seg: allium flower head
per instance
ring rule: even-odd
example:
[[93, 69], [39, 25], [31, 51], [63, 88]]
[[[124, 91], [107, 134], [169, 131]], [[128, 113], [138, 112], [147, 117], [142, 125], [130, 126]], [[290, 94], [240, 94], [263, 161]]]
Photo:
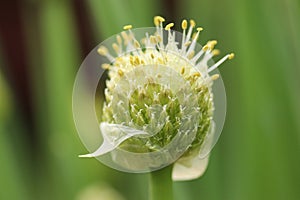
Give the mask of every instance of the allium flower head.
[[104, 156], [102, 161], [110, 166], [124, 171], [135, 172], [142, 172], [156, 170], [168, 165], [174, 163], [173, 180], [183, 180], [197, 178], [204, 172], [208, 162], [208, 154], [213, 144], [215, 127], [214, 116], [214, 97], [212, 89], [213, 84], [219, 77], [219, 73], [211, 74], [215, 69], [227, 59], [234, 58], [233, 54], [226, 55], [220, 60], [209, 67], [212, 57], [219, 54], [219, 50], [213, 49], [218, 41], [212, 40], [202, 47], [197, 42], [200, 33], [203, 29], [197, 26], [193, 20], [183, 20], [181, 25], [183, 34], [171, 30], [175, 23], [170, 23], [164, 26], [164, 18], [157, 15], [154, 19], [155, 28], [133, 29], [131, 25], [124, 26], [124, 30], [110, 41], [110, 46], [101, 45], [96, 49], [99, 55], [106, 58], [107, 63], [102, 63], [102, 68], [108, 71], [108, 78], [104, 92], [105, 98], [100, 125], [100, 129], [103, 139], [102, 145], [94, 152], [80, 157], [93, 157]]

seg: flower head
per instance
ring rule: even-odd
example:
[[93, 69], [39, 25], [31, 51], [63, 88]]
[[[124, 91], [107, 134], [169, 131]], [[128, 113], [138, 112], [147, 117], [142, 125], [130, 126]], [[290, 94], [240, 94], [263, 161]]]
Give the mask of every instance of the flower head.
[[93, 153], [81, 157], [94, 157], [110, 153], [114, 162], [133, 172], [148, 171], [155, 170], [175, 162], [173, 173], [173, 180], [183, 180], [197, 178], [204, 172], [208, 161], [208, 155], [204, 153], [205, 149], [203, 148], [214, 133], [214, 98], [212, 90], [213, 82], [219, 78], [219, 74], [210, 74], [227, 59], [232, 59], [235, 54], [227, 54], [220, 60], [209, 67], [208, 63], [212, 57], [219, 54], [219, 50], [213, 49], [218, 41], [212, 40], [202, 47], [197, 42], [200, 33], [203, 29], [197, 26], [193, 20], [183, 20], [181, 26], [184, 33], [181, 34], [172, 30], [174, 22], [163, 26], [165, 19], [157, 15], [154, 19], [155, 29], [132, 29], [131, 25], [124, 26], [124, 30], [116, 36], [110, 46], [100, 45], [96, 52], [107, 59], [107, 63], [102, 63], [102, 68], [108, 71], [109, 78], [106, 82], [105, 100], [100, 128], [104, 140], [100, 148]]

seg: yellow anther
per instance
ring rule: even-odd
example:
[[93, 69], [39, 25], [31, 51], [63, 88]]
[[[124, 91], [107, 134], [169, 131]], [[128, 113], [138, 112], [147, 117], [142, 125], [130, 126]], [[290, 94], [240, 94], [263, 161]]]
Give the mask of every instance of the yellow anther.
[[150, 41], [152, 44], [156, 44], [157, 42], [156, 37], [151, 35], [150, 37]]
[[170, 24], [166, 25], [165, 30], [170, 30], [174, 25], [174, 23], [168, 23]]
[[228, 58], [229, 60], [234, 58], [235, 54], [234, 53], [230, 53], [232, 54], [229, 54]]
[[116, 37], [118, 45], [119, 44], [123, 43], [122, 42], [122, 38], [119, 36], [121, 35], [117, 35]]
[[119, 76], [123, 76], [124, 74], [124, 72], [120, 69], [118, 69], [118, 72]]
[[212, 52], [213, 56], [219, 55], [220, 53], [221, 52], [217, 49], [214, 49]]
[[197, 30], [199, 32], [203, 30], [203, 28], [202, 27], [198, 27]]
[[187, 20], [184, 19], [182, 22], [181, 26], [183, 30], [186, 30], [187, 28]]
[[127, 32], [122, 31], [121, 33], [121, 37], [122, 36], [124, 40], [128, 40], [129, 38], [127, 34], [125, 33]]
[[207, 51], [209, 48], [209, 46], [207, 44], [202, 47], [203, 51]]
[[194, 57], [195, 53], [194, 49], [193, 51], [190, 52], [187, 57], [188, 59], [192, 59]]
[[139, 65], [140, 64], [140, 60], [139, 57], [136, 56], [134, 60], [134, 65]]
[[138, 41], [136, 39], [134, 42], [134, 47], [136, 48], [140, 48], [140, 45]]
[[124, 63], [124, 61], [122, 57], [117, 57], [115, 61], [116, 66], [117, 65], [122, 65], [120, 64]]
[[182, 76], [185, 72], [185, 67], [182, 67], [180, 71], [180, 72]]
[[150, 55], [153, 60], [155, 57], [153, 53], [150, 54]]
[[213, 50], [215, 45], [217, 44], [217, 41], [215, 40], [211, 40], [213, 41], [209, 41], [208, 40], [207, 45], [210, 50]]
[[110, 68], [110, 65], [106, 63], [105, 63], [101, 65], [102, 68], [106, 70]]
[[143, 38], [139, 41], [143, 44], [146, 44], [146, 38]]
[[162, 41], [162, 39], [160, 35], [157, 35], [156, 38], [156, 40], [158, 43]]
[[218, 79], [220, 76], [219, 74], [215, 74], [211, 76], [211, 78], [213, 81]]
[[132, 25], [126, 25], [122, 28], [125, 30], [127, 30], [132, 29]]
[[189, 41], [184, 44], [187, 48], [191, 43], [191, 41]]
[[190, 21], [190, 26], [194, 28], [196, 25], [195, 21], [192, 19]]
[[161, 23], [165, 21], [165, 19], [163, 17], [159, 16], [155, 16], [154, 18], [154, 22], [155, 26], [159, 26], [160, 24]]
[[191, 75], [196, 78], [201, 76], [200, 72], [196, 72]]
[[209, 42], [210, 44], [215, 45], [217, 44], [217, 41], [215, 40], [213, 40]]
[[118, 45], [115, 43], [113, 43], [112, 46], [115, 52], [118, 53], [119, 53], [120, 50]]
[[105, 56], [103, 55], [107, 55], [108, 51], [106, 47], [102, 46], [100, 46], [97, 51], [99, 54]]
[[157, 61], [159, 64], [165, 64], [165, 63], [162, 58], [158, 58]]

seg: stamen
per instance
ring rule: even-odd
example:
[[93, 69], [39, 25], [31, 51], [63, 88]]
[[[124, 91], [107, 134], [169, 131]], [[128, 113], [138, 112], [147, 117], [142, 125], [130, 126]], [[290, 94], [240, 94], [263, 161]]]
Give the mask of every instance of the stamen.
[[156, 36], [156, 40], [158, 43], [162, 42], [162, 37], [159, 35]]
[[204, 29], [202, 27], [198, 27], [197, 30], [199, 32], [200, 32]]
[[213, 41], [209, 41], [207, 44], [210, 50], [213, 50], [215, 45], [217, 44], [217, 41], [215, 40], [211, 40]]
[[[154, 23], [156, 27], [157, 33], [158, 35], [162, 37], [163, 35], [162, 24], [165, 20], [163, 17], [159, 16], [155, 16], [154, 19]], [[162, 40], [159, 42], [160, 48], [163, 48], [164, 44], [163, 43], [163, 37]]]
[[190, 22], [190, 26], [186, 37], [185, 42], [188, 42], [190, 39], [192, 32], [192, 31], [196, 24], [194, 20], [191, 19]]
[[182, 76], [185, 72], [185, 67], [182, 67], [180, 71], [180, 72]]
[[137, 65], [135, 66], [140, 65], [141, 62], [140, 61], [139, 57], [136, 56], [134, 60], [134, 65]]
[[110, 55], [110, 54], [106, 47], [104, 46], [100, 46], [97, 51], [100, 55], [107, 57], [107, 59], [111, 62], [115, 61], [114, 60], [114, 57]]
[[187, 47], [193, 42], [189, 41], [185, 43], [184, 46]]
[[181, 51], [183, 54], [184, 48], [185, 50], [184, 46], [186, 34], [187, 24], [187, 20], [183, 19], [185, 20], [183, 20], [181, 26], [182, 24], [183, 34], [181, 44]]
[[210, 72], [214, 70], [219, 66], [225, 61], [228, 59], [232, 59], [234, 56], [233, 52], [232, 54], [228, 54], [221, 59], [216, 63], [208, 69], [208, 72]]
[[97, 51], [100, 55], [104, 56], [107, 55], [108, 51], [106, 47], [102, 46], [100, 46]]
[[203, 51], [207, 51], [209, 48], [209, 46], [207, 44], [203, 46], [202, 49]]
[[201, 76], [200, 72], [196, 72], [191, 75], [196, 78]]
[[170, 30], [174, 25], [174, 23], [168, 23], [170, 24], [166, 25], [165, 30]]
[[[220, 50], [216, 49], [215, 48], [212, 52], [212, 55], [215, 56], [220, 54]], [[230, 59], [230, 58], [229, 57], [229, 59]]]
[[157, 44], [157, 42], [156, 37], [151, 35], [150, 38], [150, 42], [153, 44]]
[[234, 53], [230, 53], [232, 54], [229, 54], [228, 58], [229, 60], [234, 58], [235, 54], [234, 56]]
[[120, 35], [118, 35], [116, 36], [117, 42], [120, 46], [122, 43], [122, 37], [121, 39]]
[[144, 45], [147, 45], [147, 38], [143, 38], [139, 41]]
[[121, 75], [121, 78], [124, 74], [124, 72], [120, 69], [118, 69], [118, 73], [120, 77]]
[[138, 41], [136, 39], [134, 42], [134, 47], [137, 49], [141, 48], [140, 47], [140, 45]]
[[194, 55], [194, 57], [191, 61], [192, 63], [196, 63], [199, 58], [201, 57], [204, 52], [203, 48], [202, 50], [197, 53], [195, 57]]
[[185, 20], [183, 20], [181, 25], [183, 30], [186, 30], [187, 28], [187, 20], [183, 19]]
[[155, 26], [159, 26], [161, 23], [165, 21], [165, 19], [163, 17], [159, 16], [155, 16], [154, 18], [154, 22]]
[[120, 49], [118, 45], [115, 43], [113, 43], [112, 46], [115, 52], [118, 54], [120, 53]]
[[219, 74], [215, 74], [211, 76], [211, 80], [213, 80], [213, 81], [218, 79], [220, 76]]
[[195, 21], [192, 19], [190, 21], [190, 26], [192, 26], [194, 28], [196, 25]]
[[124, 43], [126, 46], [129, 41], [129, 37], [125, 31], [123, 31], [121, 32], [121, 36], [122, 36], [124, 40]]
[[110, 68], [110, 64], [105, 63], [100, 66], [105, 70], [109, 69]]
[[187, 56], [188, 59], [192, 59], [195, 54], [195, 51], [193, 49]]
[[189, 55], [193, 50], [194, 52], [195, 45], [196, 47], [197, 40], [199, 36], [200, 31], [204, 30], [203, 29], [202, 27], [198, 27], [197, 29], [197, 33], [196, 34], [193, 38], [193, 40], [190, 47], [189, 48], [186, 54], [187, 55]]
[[132, 25], [126, 25], [122, 28], [125, 30], [127, 30], [132, 29]]

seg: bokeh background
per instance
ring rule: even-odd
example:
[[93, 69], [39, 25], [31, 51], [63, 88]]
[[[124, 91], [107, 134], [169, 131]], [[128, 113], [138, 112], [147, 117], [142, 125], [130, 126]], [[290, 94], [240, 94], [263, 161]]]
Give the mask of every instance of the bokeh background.
[[72, 117], [72, 88], [76, 73], [85, 56], [98, 44], [106, 38], [122, 30], [123, 25], [130, 23], [135, 27], [152, 26], [153, 15], [162, 15], [170, 22], [177, 22], [175, 29], [179, 30], [182, 18], [194, 19], [206, 30], [201, 33], [200, 44], [210, 39], [217, 39], [221, 55], [233, 51], [236, 55], [235, 59], [222, 65], [220, 70], [227, 90], [228, 110], [224, 129], [219, 141], [212, 152], [209, 166], [204, 176], [198, 180], [175, 183], [175, 200], [267, 200], [300, 200], [300, 22], [300, 2], [296, 0], [187, 0], [183, 1], [175, 0], [41, 0], [2, 0], [0, 5], [0, 199], [17, 200], [142, 200], [147, 199], [148, 178], [147, 174], [128, 174], [115, 171], [104, 166], [95, 159], [79, 159], [77, 155], [86, 152], [76, 132]]

